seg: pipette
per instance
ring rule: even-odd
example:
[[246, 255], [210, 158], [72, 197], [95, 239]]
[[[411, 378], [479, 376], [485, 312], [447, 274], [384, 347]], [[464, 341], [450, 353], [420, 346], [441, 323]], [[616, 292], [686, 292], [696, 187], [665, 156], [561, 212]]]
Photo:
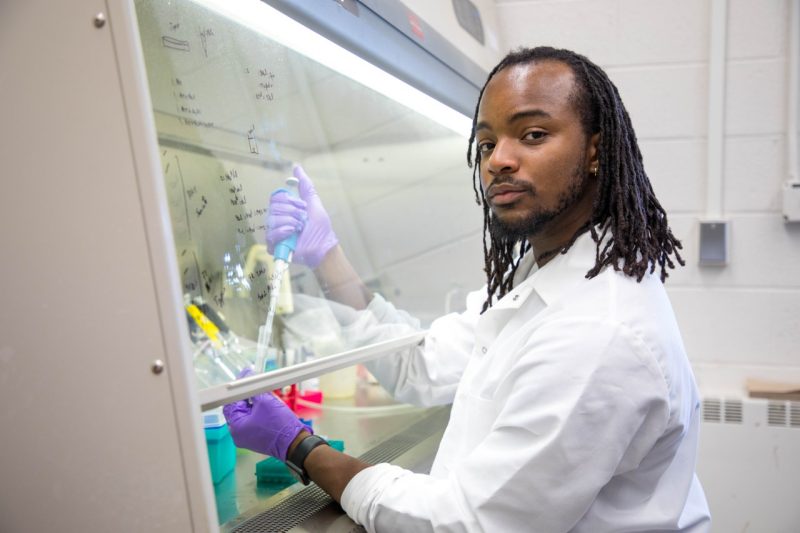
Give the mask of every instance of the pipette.
[[[272, 334], [272, 327], [277, 306], [277, 302], [284, 273], [288, 270], [298, 237], [297, 231], [276, 245], [273, 253], [274, 267], [269, 279], [270, 294], [266, 320], [264, 325], [259, 328], [256, 367], [257, 372], [264, 372], [266, 354]], [[295, 197], [299, 197], [298, 188], [299, 179], [295, 177], [288, 177], [286, 181], [286, 188], [278, 189], [271, 194], [274, 195], [283, 192]]]

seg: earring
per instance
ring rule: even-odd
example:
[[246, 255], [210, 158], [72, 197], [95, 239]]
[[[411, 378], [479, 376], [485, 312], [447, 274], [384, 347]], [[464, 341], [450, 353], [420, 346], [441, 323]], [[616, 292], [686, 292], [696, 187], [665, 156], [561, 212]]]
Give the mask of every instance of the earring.
[[598, 172], [598, 168], [597, 166], [593, 166], [590, 170], [590, 172], [593, 177], [597, 177]]

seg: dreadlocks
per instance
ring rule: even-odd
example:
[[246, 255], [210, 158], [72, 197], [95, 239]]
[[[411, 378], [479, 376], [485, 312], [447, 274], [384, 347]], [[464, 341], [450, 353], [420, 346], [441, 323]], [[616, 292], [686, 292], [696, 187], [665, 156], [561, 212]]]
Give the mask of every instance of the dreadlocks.
[[649, 269], [652, 274], [658, 264], [662, 283], [668, 277], [667, 268], [675, 268], [671, 254], [679, 264], [685, 265], [678, 251], [682, 247], [669, 228], [665, 211], [656, 198], [643, 167], [642, 158], [630, 119], [617, 90], [603, 70], [583, 56], [567, 50], [544, 47], [518, 49], [508, 54], [490, 73], [480, 93], [473, 120], [467, 155], [467, 163], [473, 170], [473, 188], [477, 203], [482, 206], [484, 218], [483, 244], [488, 293], [482, 312], [491, 307], [493, 298], [500, 298], [512, 289], [513, 278], [523, 255], [531, 247], [525, 238], [510, 237], [497, 230], [497, 224], [479, 183], [481, 154], [477, 145], [473, 154], [479, 106], [487, 85], [496, 73], [510, 66], [540, 61], [557, 61], [567, 64], [574, 74], [575, 88], [570, 98], [579, 116], [587, 139], [594, 133], [600, 133], [598, 152], [598, 193], [593, 202], [593, 215], [562, 248], [550, 251], [538, 251], [539, 259], [567, 252], [579, 236], [589, 231], [597, 247], [595, 265], [585, 275], [591, 279], [609, 265], [640, 281]]

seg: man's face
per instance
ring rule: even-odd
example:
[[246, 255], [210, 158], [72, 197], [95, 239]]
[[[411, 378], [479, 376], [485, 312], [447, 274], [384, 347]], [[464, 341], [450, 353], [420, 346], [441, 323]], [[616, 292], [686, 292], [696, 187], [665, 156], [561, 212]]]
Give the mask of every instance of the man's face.
[[476, 143], [481, 154], [480, 173], [483, 191], [501, 231], [515, 238], [532, 237], [572, 220], [583, 222], [591, 215], [591, 199], [586, 197], [594, 190], [589, 177], [590, 165], [595, 164], [597, 135], [589, 142], [570, 97], [573, 93], [574, 77], [571, 68], [561, 62], [546, 61], [508, 67], [495, 74], [486, 88], [479, 108], [476, 132]]

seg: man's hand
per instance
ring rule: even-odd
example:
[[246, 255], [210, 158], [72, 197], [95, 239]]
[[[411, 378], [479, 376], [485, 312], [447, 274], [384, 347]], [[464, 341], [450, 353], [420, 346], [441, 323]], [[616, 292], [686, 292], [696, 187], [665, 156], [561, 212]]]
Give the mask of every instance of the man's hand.
[[[272, 456], [285, 462], [289, 447], [301, 431], [307, 431], [313, 433], [310, 428], [300, 422], [295, 415], [284, 402], [271, 393], [264, 393], [252, 397], [252, 405], [246, 399], [224, 405], [223, 412], [229, 426], [232, 437], [237, 447], [247, 448], [260, 453]], [[240, 378], [248, 375], [253, 371], [249, 369], [240, 374]]]
[[300, 198], [295, 198], [286, 193], [277, 193], [271, 197], [267, 225], [267, 243], [270, 254], [277, 243], [299, 231], [298, 241], [293, 256], [293, 261], [303, 264], [313, 269], [317, 267], [328, 252], [338, 244], [338, 240], [332, 228], [331, 221], [311, 180], [299, 165], [294, 165], [292, 174], [300, 180], [298, 186]]
[[[304, 437], [314, 433], [311, 428], [301, 423], [290, 409], [272, 393], [265, 393], [252, 397], [252, 405], [245, 399], [225, 405], [223, 411], [236, 447], [244, 448], [275, 457], [285, 462], [289, 451], [294, 449]], [[318, 446], [309, 453], [304, 465], [311, 479], [327, 492], [338, 502], [347, 484], [356, 474], [370, 465], [359, 460], [343, 454], [327, 446]], [[247, 368], [238, 376], [242, 378], [252, 373], [252, 369]]]

